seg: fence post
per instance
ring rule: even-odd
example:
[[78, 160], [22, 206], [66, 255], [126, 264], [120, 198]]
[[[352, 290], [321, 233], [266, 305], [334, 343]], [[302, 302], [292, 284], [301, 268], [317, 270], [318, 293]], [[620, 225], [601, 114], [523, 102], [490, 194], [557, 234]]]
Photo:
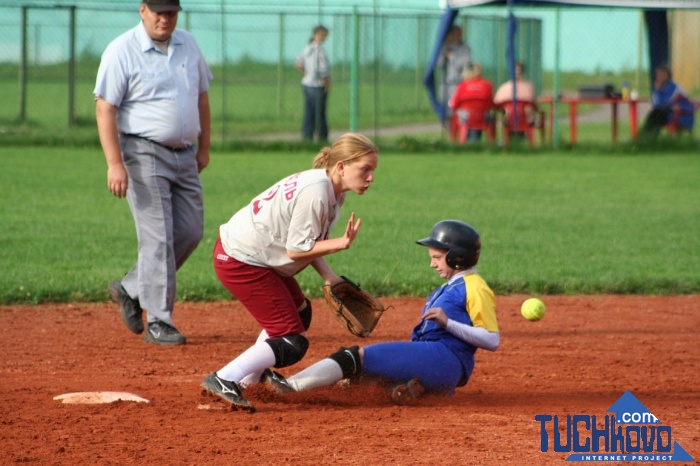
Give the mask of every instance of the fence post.
[[555, 55], [554, 78], [554, 91], [552, 111], [554, 113], [552, 121], [552, 144], [554, 149], [558, 149], [560, 141], [560, 128], [558, 114], [560, 95], [560, 37], [561, 9], [557, 6], [555, 17]]
[[353, 12], [352, 35], [352, 53], [350, 75], [350, 100], [349, 104], [350, 114], [350, 131], [356, 132], [358, 128], [358, 120], [359, 78], [359, 45], [360, 41], [359, 36], [359, 16], [357, 6], [353, 6]]
[[643, 72], [642, 67], [642, 60], [644, 44], [644, 12], [640, 10], [638, 20], [637, 43], [637, 65], [635, 69], [635, 75], [634, 88], [638, 90], [642, 87], [641, 78]]
[[383, 30], [383, 16], [379, 16], [375, 7], [373, 20], [374, 38], [374, 60], [375, 64], [374, 69], [374, 78], [373, 82], [374, 94], [374, 135], [375, 139], [379, 139], [380, 113], [380, 100], [381, 96], [380, 87], [380, 76], [383, 59], [382, 48], [382, 44], [384, 43]]
[[27, 69], [28, 63], [27, 48], [27, 38], [28, 30], [27, 26], [28, 6], [22, 6], [21, 21], [21, 41], [19, 79], [19, 121], [25, 121], [26, 117], [26, 104], [27, 82]]
[[416, 50], [415, 73], [415, 109], [418, 110], [420, 106], [420, 96], [422, 81], [422, 77], [420, 72], [421, 68], [421, 60], [423, 52], [421, 47], [422, 43], [422, 16], [417, 16], [416, 39]]
[[226, 23], [226, 12], [224, 0], [221, 0], [220, 7], [220, 16], [221, 20], [220, 24], [221, 30], [221, 92], [221, 139], [222, 145], [226, 143], [227, 129], [227, 72]]
[[69, 53], [68, 74], [68, 119], [69, 127], [74, 127], [76, 122], [75, 117], [75, 99], [76, 77], [76, 58], [75, 54], [76, 46], [76, 6], [71, 4], [70, 9]]
[[277, 91], [278, 101], [278, 118], [281, 118], [284, 114], [284, 61], [284, 46], [285, 42], [284, 38], [285, 28], [285, 14], [280, 12], [279, 19], [278, 64], [278, 76], [277, 83], [278, 87]]

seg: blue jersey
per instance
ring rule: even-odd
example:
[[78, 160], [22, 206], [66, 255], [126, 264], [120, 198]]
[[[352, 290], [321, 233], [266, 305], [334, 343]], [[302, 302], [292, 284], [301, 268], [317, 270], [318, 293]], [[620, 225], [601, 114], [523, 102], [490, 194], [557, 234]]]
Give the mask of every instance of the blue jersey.
[[[413, 330], [410, 342], [390, 342], [371, 345], [364, 348], [364, 360], [363, 369], [367, 374], [381, 377], [390, 381], [404, 381], [414, 378], [419, 378], [428, 391], [452, 393], [456, 387], [465, 384], [473, 371], [475, 347], [453, 335], [433, 321], [422, 320]], [[495, 311], [495, 296], [481, 276], [473, 270], [459, 275], [432, 293], [424, 306], [422, 315], [430, 308], [441, 307], [449, 319], [460, 323], [484, 328], [492, 332], [499, 332]]]
[[[427, 301], [423, 309], [423, 315], [428, 309], [439, 307], [443, 309], [449, 319], [466, 325], [482, 327], [492, 332], [499, 332], [495, 312], [495, 298], [493, 293], [481, 276], [475, 273], [469, 273], [462, 276], [458, 276], [433, 292]], [[473, 361], [473, 356], [476, 350], [474, 346], [458, 338], [439, 326], [435, 321], [424, 320], [413, 329], [411, 341], [440, 341], [466, 361]]]
[[[692, 128], [694, 123], [694, 105], [685, 92], [679, 85], [669, 79], [658, 89], [653, 91], [651, 99], [652, 105], [656, 108], [665, 108], [670, 110], [672, 106], [677, 106], [682, 110], [678, 117], [678, 124], [686, 128]], [[670, 122], [674, 117], [673, 113], [669, 111], [667, 123]]]

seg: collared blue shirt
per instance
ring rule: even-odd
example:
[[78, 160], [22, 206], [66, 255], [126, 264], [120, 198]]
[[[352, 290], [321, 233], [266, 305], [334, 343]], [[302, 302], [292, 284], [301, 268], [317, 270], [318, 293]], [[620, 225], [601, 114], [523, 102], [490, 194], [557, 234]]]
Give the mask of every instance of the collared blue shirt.
[[198, 104], [200, 94], [208, 91], [212, 75], [196, 42], [192, 35], [180, 29], [174, 30], [168, 45], [167, 54], [160, 50], [148, 35], [142, 21], [138, 26], [117, 37], [104, 51], [98, 72], [94, 94], [118, 108], [117, 124], [120, 132], [141, 136], [171, 147], [186, 147], [196, 143], [200, 130]]

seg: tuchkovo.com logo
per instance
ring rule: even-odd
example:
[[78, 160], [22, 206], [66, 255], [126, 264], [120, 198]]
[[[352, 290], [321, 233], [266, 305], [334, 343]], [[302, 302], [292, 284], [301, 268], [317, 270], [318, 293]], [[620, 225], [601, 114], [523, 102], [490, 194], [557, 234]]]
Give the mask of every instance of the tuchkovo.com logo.
[[[590, 462], [669, 462], [694, 460], [672, 437], [671, 427], [662, 424], [630, 391], [626, 391], [606, 412], [615, 414], [605, 415], [602, 429], [598, 427], [596, 416], [586, 415], [567, 415], [565, 421], [560, 421], [558, 416], [540, 414], [535, 416], [535, 420], [539, 422], [541, 437], [540, 448], [542, 452], [548, 452], [550, 434], [553, 438], [553, 451], [563, 453], [571, 453], [565, 461]], [[561, 422], [565, 422], [564, 428], [560, 430]]]

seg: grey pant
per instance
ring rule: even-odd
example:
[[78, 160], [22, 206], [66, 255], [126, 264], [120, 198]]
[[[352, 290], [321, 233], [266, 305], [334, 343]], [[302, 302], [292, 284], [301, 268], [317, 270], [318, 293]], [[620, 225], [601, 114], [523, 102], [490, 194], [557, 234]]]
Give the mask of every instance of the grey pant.
[[122, 286], [131, 297], [138, 300], [147, 313], [148, 322], [160, 321], [173, 325], [172, 316], [176, 295], [176, 271], [194, 251], [203, 235], [203, 203], [202, 190], [197, 167], [195, 145], [183, 151], [174, 151], [149, 141], [131, 136], [121, 135], [120, 139], [123, 157], [129, 180], [127, 199], [134, 219], [138, 241], [138, 261], [122, 280]]

